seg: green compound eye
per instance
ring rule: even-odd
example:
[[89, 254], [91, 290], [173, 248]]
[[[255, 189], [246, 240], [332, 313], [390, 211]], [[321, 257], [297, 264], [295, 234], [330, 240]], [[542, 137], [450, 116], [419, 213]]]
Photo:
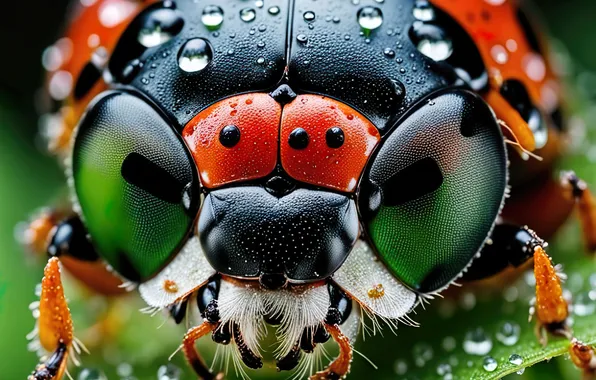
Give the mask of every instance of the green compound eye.
[[480, 249], [488, 236], [497, 217], [505, 195], [507, 175], [504, 139], [491, 111], [482, 99], [469, 92], [461, 90], [450, 90], [434, 97], [420, 106], [397, 126], [385, 139], [362, 182], [359, 199], [360, 209], [369, 238], [381, 259], [398, 279], [411, 288], [422, 293], [428, 293], [441, 289], [457, 277]]
[[74, 185], [83, 217], [94, 244], [104, 259], [123, 276], [136, 281], [147, 279], [161, 269], [177, 251], [190, 229], [198, 209], [200, 198], [200, 190], [193, 162], [184, 144], [167, 122], [149, 105], [137, 97], [125, 93], [111, 92], [97, 101], [81, 123], [76, 137], [72, 161]]

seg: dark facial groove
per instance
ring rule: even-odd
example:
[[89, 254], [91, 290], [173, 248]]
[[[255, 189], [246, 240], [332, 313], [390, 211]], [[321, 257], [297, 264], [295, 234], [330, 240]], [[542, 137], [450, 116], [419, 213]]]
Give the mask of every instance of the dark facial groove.
[[146, 191], [155, 197], [165, 202], [176, 204], [180, 203], [182, 199], [182, 195], [185, 185], [181, 183], [173, 176], [161, 167], [144, 156], [135, 152], [133, 152], [127, 155], [122, 165], [121, 170], [121, 174], [125, 181]]
[[443, 176], [439, 167], [433, 158], [427, 157], [412, 164], [395, 174], [385, 182], [382, 189], [383, 193], [383, 204], [386, 206], [397, 206], [407, 202], [421, 197], [438, 189], [443, 182]]

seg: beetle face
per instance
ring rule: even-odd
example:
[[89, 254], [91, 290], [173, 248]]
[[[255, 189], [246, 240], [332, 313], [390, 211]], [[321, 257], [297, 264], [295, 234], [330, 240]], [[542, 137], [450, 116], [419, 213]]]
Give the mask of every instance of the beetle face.
[[258, 93], [238, 96], [219, 102], [200, 113], [184, 128], [183, 135], [193, 154], [202, 182], [206, 189], [206, 198], [199, 217], [198, 232], [208, 260], [215, 269], [223, 274], [246, 278], [260, 277], [261, 283], [273, 286], [272, 279], [282, 286], [286, 278], [295, 282], [311, 281], [325, 278], [333, 274], [345, 260], [359, 234], [359, 223], [353, 194], [365, 165], [379, 139], [379, 132], [370, 122], [350, 107], [322, 96], [310, 95], [292, 96], [288, 104], [279, 104], [271, 95]]

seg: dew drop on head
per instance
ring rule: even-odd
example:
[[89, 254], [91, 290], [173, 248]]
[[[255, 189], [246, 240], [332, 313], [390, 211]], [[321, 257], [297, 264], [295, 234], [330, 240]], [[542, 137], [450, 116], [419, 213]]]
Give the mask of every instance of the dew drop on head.
[[383, 16], [382, 12], [378, 7], [367, 6], [362, 8], [358, 11], [357, 16], [358, 23], [362, 29], [367, 30], [373, 30], [378, 28], [382, 25], [383, 21]]
[[184, 44], [180, 50], [178, 60], [179, 67], [184, 71], [189, 73], [201, 71], [212, 61], [212, 51], [210, 46], [207, 41], [201, 38], [196, 38], [188, 41]]

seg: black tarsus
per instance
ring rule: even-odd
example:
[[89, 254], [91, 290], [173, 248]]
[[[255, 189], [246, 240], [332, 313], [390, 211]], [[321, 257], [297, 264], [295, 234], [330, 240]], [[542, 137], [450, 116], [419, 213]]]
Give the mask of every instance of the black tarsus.
[[510, 266], [519, 267], [533, 257], [535, 246], [544, 246], [544, 241], [537, 236], [535, 232], [530, 229], [526, 226], [517, 226], [509, 224], [500, 224], [494, 227], [491, 237], [491, 244], [487, 243], [482, 249], [480, 257], [474, 260], [471, 266], [462, 278], [467, 281], [484, 279], [499, 273], [503, 270]]

